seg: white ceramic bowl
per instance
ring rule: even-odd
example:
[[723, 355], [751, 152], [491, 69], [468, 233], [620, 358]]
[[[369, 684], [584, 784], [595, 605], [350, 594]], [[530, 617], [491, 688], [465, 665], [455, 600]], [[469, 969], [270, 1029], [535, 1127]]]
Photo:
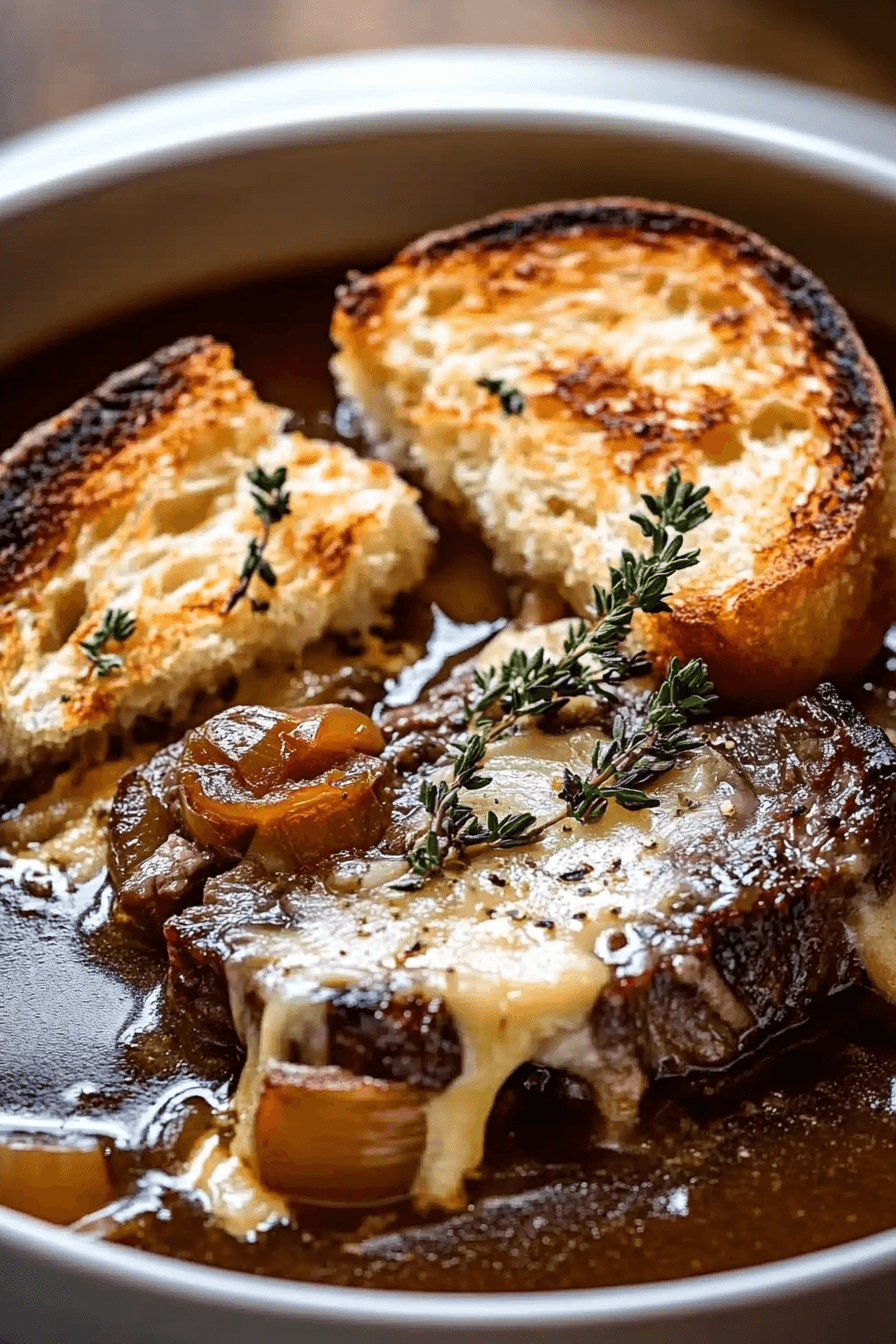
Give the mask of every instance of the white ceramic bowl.
[[[373, 259], [429, 228], [540, 200], [617, 193], [667, 198], [707, 208], [753, 226], [818, 271], [847, 305], [896, 326], [896, 116], [882, 108], [813, 88], [709, 66], [523, 49], [447, 49], [373, 54], [270, 67], [159, 92], [49, 127], [0, 149], [0, 361], [99, 317], [187, 289], [313, 263]], [[896, 1231], [770, 1266], [645, 1287], [506, 1296], [395, 1294], [271, 1281], [175, 1262], [127, 1249], [87, 1242], [23, 1216], [0, 1210], [0, 1331], [11, 1344], [284, 1344], [288, 1341], [364, 1344], [417, 1340], [440, 1344], [478, 1334], [492, 1341], [524, 1341], [562, 1332], [565, 1341], [638, 1344], [768, 1341], [880, 1341], [891, 1337], [896, 1295]]]

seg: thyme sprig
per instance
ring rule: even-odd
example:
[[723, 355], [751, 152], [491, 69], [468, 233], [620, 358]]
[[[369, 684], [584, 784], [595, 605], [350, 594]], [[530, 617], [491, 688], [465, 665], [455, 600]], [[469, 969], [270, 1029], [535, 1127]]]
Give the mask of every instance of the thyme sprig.
[[712, 689], [704, 662], [694, 659], [683, 666], [673, 657], [662, 684], [650, 700], [643, 724], [634, 730], [626, 725], [621, 715], [615, 716], [611, 741], [597, 743], [592, 756], [592, 769], [585, 779], [565, 768], [559, 798], [567, 804], [566, 815], [582, 823], [595, 822], [603, 816], [611, 800], [627, 810], [635, 811], [658, 806], [660, 800], [644, 791], [642, 786], [669, 770], [682, 755], [701, 745], [688, 731], [688, 721], [705, 713], [712, 699]]
[[418, 797], [429, 817], [429, 823], [421, 841], [408, 853], [409, 875], [394, 885], [398, 890], [416, 890], [423, 886], [427, 878], [439, 871], [450, 857], [460, 857], [473, 846], [488, 845], [497, 848], [510, 848], [529, 843], [529, 832], [537, 819], [531, 813], [511, 814], [500, 818], [493, 812], [489, 812], [484, 826], [470, 806], [461, 801], [461, 793], [479, 791], [491, 784], [491, 777], [478, 773], [486, 751], [486, 740], [481, 734], [473, 734], [466, 742], [455, 744], [450, 783], [443, 780], [436, 784], [424, 780]]
[[91, 664], [90, 671], [95, 670], [98, 677], [105, 677], [117, 670], [124, 664], [120, 655], [102, 652], [109, 640], [124, 642], [133, 634], [137, 623], [133, 614], [123, 609], [108, 608], [105, 613], [102, 622], [92, 636], [79, 642], [79, 646]]
[[618, 566], [610, 568], [607, 588], [592, 588], [596, 620], [571, 622], [563, 644], [563, 656], [554, 660], [541, 648], [530, 655], [518, 648], [501, 665], [474, 673], [478, 695], [468, 710], [473, 730], [484, 733], [487, 743], [505, 735], [522, 717], [554, 715], [575, 696], [595, 696], [612, 703], [615, 699], [614, 687], [649, 673], [652, 664], [644, 651], [624, 652], [621, 646], [631, 631], [635, 610], [651, 613], [668, 612], [669, 582], [675, 573], [697, 564], [700, 550], [683, 550], [683, 536], [711, 516], [704, 501], [709, 489], [683, 481], [676, 467], [670, 473], [661, 496], [641, 495], [647, 512], [629, 515], [652, 545], [649, 553], [636, 555], [624, 549]]
[[476, 384], [498, 398], [503, 411], [508, 417], [522, 414], [525, 409], [525, 400], [521, 392], [511, 384], [502, 379], [483, 377], [476, 380]]
[[518, 648], [498, 667], [475, 672], [476, 697], [466, 708], [470, 737], [455, 744], [450, 781], [423, 782], [419, 798], [430, 819], [421, 841], [408, 852], [409, 873], [396, 887], [417, 890], [451, 858], [462, 858], [478, 847], [507, 848], [530, 844], [566, 817], [586, 824], [601, 819], [612, 800], [629, 811], [653, 807], [660, 802], [642, 788], [700, 744], [688, 731], [689, 721], [707, 711], [713, 695], [705, 664], [696, 658], [683, 665], [674, 657], [639, 726], [631, 729], [617, 713], [610, 742], [596, 744], [589, 773], [583, 777], [566, 768], [558, 797], [563, 806], [540, 822], [530, 813], [499, 815], [489, 811], [484, 824], [461, 795], [486, 789], [492, 778], [479, 772], [489, 744], [508, 733], [525, 717], [544, 718], [555, 714], [574, 697], [586, 696], [614, 704], [618, 685], [650, 672], [651, 664], [645, 652], [624, 653], [621, 646], [630, 633], [634, 611], [668, 612], [669, 582], [674, 574], [697, 563], [700, 550], [683, 550], [683, 537], [711, 516], [705, 501], [708, 489], [682, 481], [678, 469], [671, 470], [661, 495], [641, 495], [647, 512], [629, 515], [651, 546], [648, 553], [622, 552], [619, 565], [610, 569], [607, 588], [594, 588], [594, 620], [570, 623], [560, 658], [552, 659], [543, 648], [530, 655]]
[[[247, 472], [247, 477], [252, 487], [252, 496], [255, 503], [255, 513], [262, 521], [262, 538], [251, 538], [248, 543], [246, 556], [240, 574], [239, 581], [229, 597], [223, 613], [227, 615], [247, 593], [250, 583], [256, 574], [268, 587], [273, 588], [277, 583], [277, 577], [265, 554], [272, 527], [290, 513], [290, 493], [284, 489], [286, 478], [286, 468], [282, 466], [267, 474], [260, 466]], [[267, 611], [268, 602], [250, 599], [253, 611]]]

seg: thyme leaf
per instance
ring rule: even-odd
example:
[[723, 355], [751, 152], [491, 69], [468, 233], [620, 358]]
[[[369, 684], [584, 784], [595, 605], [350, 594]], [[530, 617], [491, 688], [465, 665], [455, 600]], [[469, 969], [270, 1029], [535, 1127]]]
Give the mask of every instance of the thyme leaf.
[[[247, 593], [251, 582], [256, 574], [270, 589], [277, 585], [277, 575], [264, 555], [272, 527], [290, 513], [290, 493], [284, 489], [287, 468], [281, 466], [270, 474], [258, 466], [247, 473], [255, 506], [254, 512], [262, 521], [262, 538], [251, 538], [248, 543], [246, 556], [239, 577], [239, 581], [229, 597], [223, 614], [227, 615]], [[250, 598], [252, 611], [261, 612], [268, 610], [269, 603]]]
[[429, 817], [429, 824], [420, 842], [408, 852], [409, 874], [394, 885], [396, 890], [419, 890], [428, 878], [441, 870], [450, 858], [460, 858], [473, 846], [488, 844], [502, 849], [528, 843], [528, 833], [536, 819], [530, 813], [512, 814], [502, 817], [490, 811], [484, 827], [469, 806], [461, 801], [461, 793], [483, 790], [491, 783], [491, 777], [478, 773], [486, 750], [486, 741], [480, 734], [473, 734], [467, 741], [456, 743], [450, 782], [440, 781], [437, 785], [429, 781], [422, 782], [419, 799]]
[[683, 666], [673, 657], [662, 684], [650, 700], [643, 724], [636, 730], [628, 729], [620, 715], [615, 717], [611, 741], [596, 744], [592, 758], [592, 769], [584, 779], [566, 768], [559, 796], [567, 805], [567, 815], [583, 823], [597, 821], [603, 816], [611, 800], [631, 812], [657, 806], [660, 800], [644, 792], [642, 786], [672, 768], [678, 758], [699, 746], [699, 740], [690, 736], [687, 726], [691, 718], [706, 712], [713, 696], [705, 664], [695, 658]]
[[123, 609], [108, 608], [105, 613], [102, 622], [93, 635], [80, 642], [79, 646], [91, 664], [91, 670], [96, 670], [97, 676], [106, 677], [122, 667], [123, 661], [119, 655], [102, 652], [109, 640], [124, 642], [133, 634], [137, 623], [133, 614]]
[[504, 380], [483, 377], [476, 380], [476, 385], [483, 388], [490, 393], [498, 397], [502, 409], [507, 416], [521, 415], [525, 409], [525, 399], [518, 389]]

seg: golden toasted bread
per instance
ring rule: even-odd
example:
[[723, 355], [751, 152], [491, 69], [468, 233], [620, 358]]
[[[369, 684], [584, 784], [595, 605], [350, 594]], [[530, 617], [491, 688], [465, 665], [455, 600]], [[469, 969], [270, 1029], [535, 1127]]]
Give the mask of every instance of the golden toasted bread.
[[702, 212], [631, 198], [542, 205], [426, 236], [372, 277], [351, 276], [334, 313], [335, 371], [343, 393], [357, 400], [372, 432], [422, 472], [427, 487], [460, 507], [480, 526], [504, 571], [555, 585], [582, 612], [623, 546], [644, 546], [630, 517], [643, 491], [657, 491], [674, 464], [685, 478], [709, 485], [713, 517], [693, 535], [702, 563], [676, 578], [673, 615], [650, 618], [639, 631], [659, 653], [704, 656], [721, 693], [731, 701], [754, 705], [784, 702], [826, 677], [847, 678], [871, 658], [896, 607], [896, 444], [893, 409], [877, 370], [845, 313], [817, 278], [752, 232]]
[[[364, 629], [378, 618], [397, 592], [412, 587], [424, 574], [433, 533], [408, 486], [385, 463], [364, 461], [345, 448], [280, 432], [285, 413], [258, 400], [250, 383], [233, 368], [230, 349], [207, 337], [183, 340], [111, 379], [70, 409], [27, 434], [0, 459], [0, 785], [47, 761], [101, 755], [110, 728], [128, 733], [144, 719], [181, 722], [195, 699], [265, 659], [294, 656], [326, 629]], [[269, 473], [285, 467], [290, 512], [272, 526], [264, 555], [277, 582], [271, 587], [256, 573], [245, 596], [228, 610], [253, 538], [263, 536], [246, 472], [259, 465]], [[98, 652], [121, 660], [104, 675], [85, 650], [112, 611], [128, 612], [137, 622], [132, 634], [106, 640]]]

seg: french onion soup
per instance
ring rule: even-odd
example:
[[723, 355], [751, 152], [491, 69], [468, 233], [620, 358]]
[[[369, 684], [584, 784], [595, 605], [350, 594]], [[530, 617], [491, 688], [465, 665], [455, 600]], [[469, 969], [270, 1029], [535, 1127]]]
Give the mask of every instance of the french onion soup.
[[[851, 321], [817, 279], [756, 235], [697, 211], [633, 199], [540, 206], [425, 237], [371, 276], [349, 273], [332, 316], [334, 386], [325, 382], [327, 280], [244, 290], [237, 306], [260, 333], [279, 315], [276, 357], [250, 371], [276, 397], [290, 356], [302, 434], [234, 368], [229, 347], [209, 337], [178, 338], [25, 435], [0, 458], [0, 911], [5, 971], [0, 1048], [0, 1202], [92, 1236], [246, 1271], [375, 1287], [487, 1291], [641, 1282], [761, 1262], [891, 1226], [896, 1144], [896, 746], [887, 628], [896, 611], [896, 430], [886, 386]], [[218, 318], [235, 296], [195, 301], [189, 322]], [[182, 306], [146, 318], [162, 338], [188, 319]], [[297, 316], [293, 345], [281, 330], [286, 289]]]

